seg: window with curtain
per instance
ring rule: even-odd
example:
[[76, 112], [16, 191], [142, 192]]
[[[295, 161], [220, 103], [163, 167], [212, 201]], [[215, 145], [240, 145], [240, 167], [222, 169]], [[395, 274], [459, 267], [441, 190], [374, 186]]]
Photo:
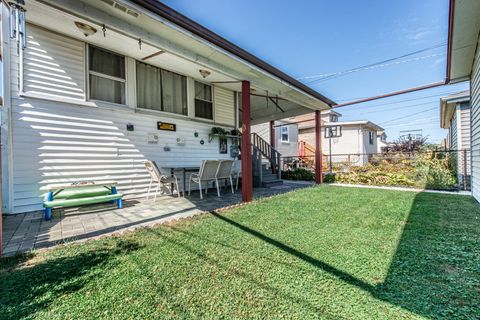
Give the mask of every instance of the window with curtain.
[[137, 103], [137, 107], [148, 109], [174, 113], [183, 115], [187, 115], [188, 111], [187, 106], [187, 100], [186, 77], [154, 66], [137, 61], [136, 64]]
[[195, 117], [213, 120], [213, 107], [212, 90], [212, 86], [199, 82], [195, 82]]
[[93, 46], [89, 46], [89, 68], [89, 99], [104, 101], [119, 104], [126, 104], [126, 99], [125, 94], [126, 90], [125, 63], [125, 57]]

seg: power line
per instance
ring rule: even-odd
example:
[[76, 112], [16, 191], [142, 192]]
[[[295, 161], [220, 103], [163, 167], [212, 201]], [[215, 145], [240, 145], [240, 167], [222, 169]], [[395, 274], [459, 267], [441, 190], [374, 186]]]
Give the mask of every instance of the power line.
[[428, 112], [434, 110], [438, 109], [438, 107], [435, 107], [433, 108], [418, 112], [404, 116], [396, 118], [386, 121], [379, 123], [380, 124], [384, 124], [389, 123], [394, 121], [403, 119], [416, 115]]
[[[446, 45], [446, 43], [440, 43], [426, 48], [405, 54], [392, 58], [361, 66], [350, 69], [344, 70], [339, 72], [335, 72], [326, 78], [331, 78], [335, 76], [336, 75], [338, 75], [346, 73], [358, 71], [361, 69], [372, 67], [378, 65], [384, 64], [390, 62], [403, 58], [407, 57], [424, 52], [437, 48], [442, 47]], [[306, 83], [309, 84], [315, 82], [319, 80], [323, 80], [327, 79], [322, 77], [325, 75], [313, 75], [315, 76], [311, 76], [296, 78], [299, 80], [311, 79], [315, 79], [315, 80]], [[321, 77], [323, 79], [317, 79], [315, 78]]]
[[430, 58], [441, 56], [445, 56], [445, 53], [438, 53], [436, 54], [435, 54], [419, 57], [403, 60], [387, 63], [377, 65], [369, 67], [362, 68], [351, 70], [345, 72], [341, 72], [333, 73], [329, 75], [326, 75], [325, 78], [314, 80], [308, 83], [311, 84], [315, 81], [315, 85], [322, 82], [329, 80], [335, 79], [339, 77], [343, 76], [357, 72], [370, 70], [406, 63], [423, 60]]

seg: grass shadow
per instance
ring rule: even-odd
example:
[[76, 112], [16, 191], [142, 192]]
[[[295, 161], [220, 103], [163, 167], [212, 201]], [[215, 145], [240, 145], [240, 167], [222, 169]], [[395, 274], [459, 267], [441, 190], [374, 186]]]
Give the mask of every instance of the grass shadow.
[[419, 193], [414, 200], [400, 240], [386, 278], [372, 293], [378, 298], [396, 305], [422, 316], [433, 319], [480, 319], [480, 311], [478, 303], [480, 299], [480, 260], [478, 249], [480, 245], [480, 209], [478, 204], [475, 200], [460, 196]]
[[127, 254], [140, 248], [136, 242], [119, 238], [113, 238], [106, 241], [102, 247], [93, 247], [93, 249], [78, 253], [67, 252], [63, 255], [61, 249], [58, 255], [50, 256], [44, 261], [33, 261], [29, 266], [28, 259], [32, 258], [32, 254], [25, 254], [14, 257], [2, 258], [2, 265], [0, 269], [0, 319], [14, 319], [27, 318], [43, 310], [48, 308], [49, 304], [65, 295], [79, 290], [96, 277], [115, 265], [113, 257]]

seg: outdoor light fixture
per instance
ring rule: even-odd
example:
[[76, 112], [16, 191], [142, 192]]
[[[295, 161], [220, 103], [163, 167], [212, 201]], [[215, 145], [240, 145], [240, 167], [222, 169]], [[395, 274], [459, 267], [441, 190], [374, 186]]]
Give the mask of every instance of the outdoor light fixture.
[[93, 27], [91, 26], [81, 22], [75, 22], [76, 27], [87, 37], [92, 35], [96, 33], [98, 31]]
[[208, 77], [211, 73], [210, 71], [202, 69], [200, 69], [199, 72], [203, 78], [204, 78]]

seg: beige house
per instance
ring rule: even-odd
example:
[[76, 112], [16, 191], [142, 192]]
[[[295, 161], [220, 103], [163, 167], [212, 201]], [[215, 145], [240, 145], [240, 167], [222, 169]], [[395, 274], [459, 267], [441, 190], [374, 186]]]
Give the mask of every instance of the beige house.
[[[339, 121], [341, 114], [331, 110], [323, 112], [321, 117], [323, 130], [322, 137], [322, 154], [327, 155], [332, 154], [332, 162], [342, 162], [346, 161], [356, 165], [365, 165], [371, 155], [377, 153], [378, 147], [378, 134], [383, 133], [384, 129], [374, 123], [367, 120], [351, 121]], [[299, 142], [304, 145], [306, 156], [313, 155], [315, 142], [315, 131], [314, 120], [298, 122], [299, 138]], [[330, 130], [337, 131], [337, 136], [329, 138], [327, 137]], [[308, 120], [305, 115], [296, 118], [304, 118]], [[309, 116], [313, 119], [312, 115]]]
[[459, 184], [464, 184], [467, 188], [470, 184], [471, 172], [471, 160], [470, 156], [471, 140], [471, 124], [470, 91], [464, 91], [441, 98], [440, 103], [440, 127], [448, 130], [445, 148], [451, 150], [450, 156], [457, 158], [457, 171]]

